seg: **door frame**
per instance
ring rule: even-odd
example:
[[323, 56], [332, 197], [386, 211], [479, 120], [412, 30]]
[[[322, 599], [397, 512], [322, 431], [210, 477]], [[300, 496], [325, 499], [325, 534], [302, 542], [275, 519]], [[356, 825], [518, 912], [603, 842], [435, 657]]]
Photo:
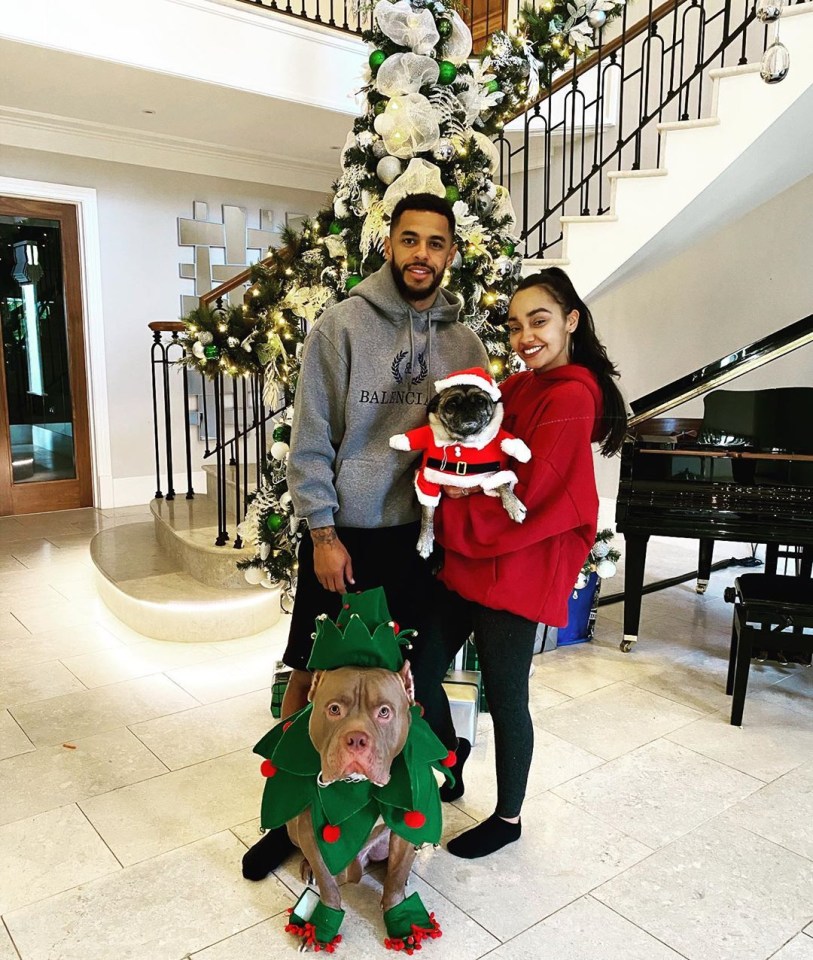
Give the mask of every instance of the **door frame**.
[[41, 181], [34, 181], [0, 176], [0, 196], [34, 200], [48, 200], [74, 205], [76, 209], [79, 249], [80, 277], [85, 348], [85, 374], [90, 432], [93, 503], [96, 508], [112, 508], [114, 504], [104, 333], [101, 261], [97, 197], [96, 189]]

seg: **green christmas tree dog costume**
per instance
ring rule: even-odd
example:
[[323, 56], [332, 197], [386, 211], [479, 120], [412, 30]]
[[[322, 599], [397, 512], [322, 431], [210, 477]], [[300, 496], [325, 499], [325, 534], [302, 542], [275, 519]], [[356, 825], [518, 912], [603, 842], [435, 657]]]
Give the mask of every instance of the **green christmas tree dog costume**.
[[[422, 718], [420, 706], [410, 707], [409, 731], [403, 750], [392, 761], [390, 781], [383, 787], [368, 781], [338, 781], [325, 786], [320, 785], [321, 760], [308, 731], [313, 704], [309, 705], [273, 728], [254, 746], [254, 752], [265, 758], [260, 769], [266, 778], [260, 819], [263, 829], [279, 828], [309, 808], [319, 850], [330, 872], [336, 876], [358, 855], [379, 817], [396, 834], [416, 846], [441, 841], [442, 811], [435, 768], [453, 782], [449, 768], [456, 761]], [[309, 670], [328, 670], [350, 666], [398, 671], [405, 661], [400, 648], [415, 632], [401, 631], [391, 620], [382, 588], [344, 596], [341, 612], [335, 624], [325, 616], [317, 618], [314, 648], [308, 664]], [[441, 935], [437, 923], [425, 908], [416, 892], [384, 913], [388, 949], [419, 950], [423, 939]], [[332, 950], [345, 912], [330, 908], [319, 902], [307, 922], [293, 912], [287, 930], [300, 936], [316, 949]]]

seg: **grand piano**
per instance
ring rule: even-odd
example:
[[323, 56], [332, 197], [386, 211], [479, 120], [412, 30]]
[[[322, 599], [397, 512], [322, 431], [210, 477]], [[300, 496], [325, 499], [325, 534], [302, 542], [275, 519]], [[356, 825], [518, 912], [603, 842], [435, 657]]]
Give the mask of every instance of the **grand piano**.
[[[721, 390], [722, 385], [813, 341], [813, 314], [632, 402], [628, 438], [624, 445], [616, 512], [617, 529], [626, 540], [624, 634], [620, 649], [628, 652], [637, 641], [648, 538], [652, 535], [700, 539], [697, 592], [704, 592], [710, 573], [714, 541], [721, 540], [768, 544], [768, 550], [781, 544], [800, 547], [803, 575], [810, 576], [813, 553], [813, 350], [809, 366], [809, 386], [747, 391]], [[703, 420], [663, 417], [670, 409], [704, 395]]]

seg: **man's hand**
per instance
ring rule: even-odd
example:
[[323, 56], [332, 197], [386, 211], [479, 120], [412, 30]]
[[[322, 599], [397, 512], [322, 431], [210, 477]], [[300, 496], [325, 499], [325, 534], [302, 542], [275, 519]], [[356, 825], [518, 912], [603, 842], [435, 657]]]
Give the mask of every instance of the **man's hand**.
[[334, 527], [323, 527], [310, 530], [314, 548], [314, 568], [317, 579], [324, 589], [341, 594], [348, 591], [348, 584], [354, 584], [351, 556], [339, 539]]
[[479, 486], [472, 488], [464, 488], [448, 485], [443, 485], [442, 490], [444, 495], [452, 499], [456, 499], [468, 496], [471, 494], [481, 492], [481, 488]]

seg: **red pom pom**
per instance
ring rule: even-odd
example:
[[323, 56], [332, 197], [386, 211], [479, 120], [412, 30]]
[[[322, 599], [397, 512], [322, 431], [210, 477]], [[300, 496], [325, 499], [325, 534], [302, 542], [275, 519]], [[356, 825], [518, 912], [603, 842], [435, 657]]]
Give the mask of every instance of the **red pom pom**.
[[350, 609], [350, 604], [348, 603], [343, 605], [343, 609], [347, 610]]
[[334, 843], [338, 841], [342, 832], [339, 827], [334, 825], [328, 824], [323, 829], [322, 834], [323, 838], [326, 843]]
[[407, 826], [412, 829], [420, 829], [426, 822], [426, 818], [424, 814], [419, 811], [414, 810], [407, 812], [404, 816], [404, 821]]
[[292, 721], [286, 721], [283, 725], [283, 732], [286, 732], [292, 724]]
[[400, 632], [400, 627], [398, 623], [394, 621], [393, 622], [393, 628], [396, 635]]
[[440, 761], [442, 766], [449, 767], [453, 767], [457, 762], [457, 756], [455, 751], [451, 750], [448, 753], [446, 758]]
[[270, 760], [266, 759], [261, 763], [260, 771], [263, 776], [267, 778], [273, 777], [277, 773], [277, 769]]

